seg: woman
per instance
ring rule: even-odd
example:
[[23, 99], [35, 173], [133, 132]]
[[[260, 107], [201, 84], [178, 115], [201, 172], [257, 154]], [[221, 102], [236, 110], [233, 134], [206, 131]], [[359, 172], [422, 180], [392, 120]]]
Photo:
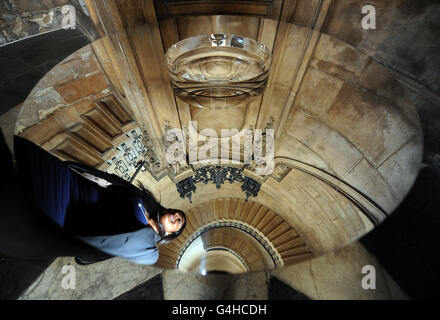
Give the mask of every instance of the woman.
[[[185, 214], [181, 210], [163, 208], [155, 199], [151, 193], [142, 188], [138, 188], [118, 176], [106, 173], [81, 164], [61, 161], [31, 142], [19, 137], [14, 137], [14, 147], [19, 176], [18, 180], [12, 170], [7, 171], [12, 180], [7, 185], [8, 191], [0, 193], [8, 204], [3, 204], [0, 220], [3, 230], [0, 235], [0, 251], [11, 254], [13, 248], [24, 249], [26, 256], [36, 256], [35, 251], [20, 243], [26, 243], [31, 247], [37, 247], [36, 251], [44, 255], [61, 256], [76, 256], [79, 263], [86, 264], [114, 256], [118, 256], [140, 264], [154, 264], [158, 258], [158, 250], [156, 244], [169, 242], [182, 232], [186, 224]], [[42, 249], [41, 238], [47, 238], [47, 232], [36, 231], [35, 216], [41, 221], [42, 214], [54, 224], [69, 238], [66, 244], [64, 239], [44, 240], [43, 243], [48, 249]], [[22, 189], [26, 189], [27, 198], [33, 206], [20, 200], [24, 195]], [[11, 233], [8, 224], [19, 230], [20, 237]], [[24, 228], [34, 234], [33, 238], [29, 236], [29, 232], [22, 232]], [[26, 188], [17, 187], [17, 180], [20, 184]], [[5, 167], [12, 168], [6, 162]], [[30, 216], [32, 223], [28, 222]], [[5, 234], [9, 234], [9, 239]]]

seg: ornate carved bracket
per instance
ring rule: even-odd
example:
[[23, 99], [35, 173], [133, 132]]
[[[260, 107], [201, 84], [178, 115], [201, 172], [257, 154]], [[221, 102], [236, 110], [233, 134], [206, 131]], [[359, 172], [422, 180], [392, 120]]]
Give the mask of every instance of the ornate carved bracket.
[[176, 184], [177, 190], [182, 198], [187, 197], [191, 203], [192, 201], [192, 193], [196, 191], [196, 184], [202, 182], [205, 184], [211, 182], [215, 184], [218, 190], [220, 189], [222, 184], [226, 182], [232, 183], [237, 182], [242, 182], [241, 188], [246, 194], [246, 202], [251, 196], [256, 197], [260, 189], [261, 184], [253, 179], [244, 175], [242, 169], [233, 167], [215, 166], [207, 166], [196, 169], [195, 170], [195, 174], [192, 176], [182, 180]]

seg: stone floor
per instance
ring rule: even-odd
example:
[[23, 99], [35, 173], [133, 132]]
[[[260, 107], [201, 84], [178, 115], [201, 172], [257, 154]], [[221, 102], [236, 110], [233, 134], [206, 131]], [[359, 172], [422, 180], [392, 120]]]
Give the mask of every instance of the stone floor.
[[[22, 300], [103, 300], [114, 299], [153, 278], [161, 273], [161, 269], [147, 266], [138, 265], [119, 258], [114, 258], [107, 261], [86, 266], [80, 266], [75, 263], [73, 258], [59, 258], [54, 261], [34, 282], [19, 298]], [[65, 266], [72, 266], [74, 270], [67, 270]], [[63, 285], [64, 283], [73, 284], [72, 286]]]
[[162, 276], [163, 275], [159, 274], [138, 286], [127, 292], [115, 298], [114, 300], [163, 300], [164, 298], [162, 280]]
[[18, 299], [27, 288], [34, 283], [52, 262], [51, 260], [31, 261], [26, 261], [19, 259], [10, 258], [0, 254], [0, 300], [5, 300]]
[[167, 300], [175, 300], [179, 299], [190, 300], [266, 300], [268, 297], [268, 286], [270, 278], [269, 273], [263, 272], [243, 274], [244, 275], [235, 275], [217, 274], [204, 276], [195, 274], [189, 275], [167, 270], [163, 274], [163, 280], [164, 298]]
[[[204, 276], [197, 274], [186, 274], [171, 270], [164, 270], [153, 267], [137, 265], [119, 258], [115, 258], [88, 266], [78, 266], [72, 258], [58, 258], [50, 265], [18, 299], [25, 300], [139, 299], [192, 300], [223, 300], [316, 299], [322, 300], [335, 299], [377, 300], [382, 299], [408, 299], [406, 295], [361, 244], [355, 243], [337, 252], [287, 267], [267, 272], [250, 273], [241, 275], [211, 274]], [[361, 271], [364, 265], [373, 265], [376, 271], [376, 288], [368, 291], [362, 287], [362, 280], [364, 276]], [[75, 285], [65, 288], [68, 280]], [[64, 270], [66, 266], [74, 268], [70, 271]]]

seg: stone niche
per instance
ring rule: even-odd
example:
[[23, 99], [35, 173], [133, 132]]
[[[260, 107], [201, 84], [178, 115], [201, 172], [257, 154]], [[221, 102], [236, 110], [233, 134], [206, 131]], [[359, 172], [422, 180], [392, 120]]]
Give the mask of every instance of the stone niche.
[[191, 117], [192, 121], [197, 121], [197, 132], [203, 135], [209, 136], [209, 132], [202, 130], [207, 129], [211, 129], [216, 132], [217, 137], [222, 137], [221, 131], [222, 129], [227, 130], [237, 129], [238, 131], [242, 130], [245, 124], [247, 108], [247, 105], [241, 105], [243, 106], [218, 108], [213, 109], [201, 108], [194, 106], [190, 106]]

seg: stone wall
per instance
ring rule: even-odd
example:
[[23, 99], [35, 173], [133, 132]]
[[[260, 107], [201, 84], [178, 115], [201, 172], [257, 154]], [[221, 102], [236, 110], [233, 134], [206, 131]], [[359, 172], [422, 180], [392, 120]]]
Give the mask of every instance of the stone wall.
[[[71, 125], [79, 119], [79, 114], [92, 109], [95, 100], [104, 96], [111, 92], [111, 87], [96, 58], [92, 50], [90, 44], [69, 56], [43, 77], [37, 85], [33, 89], [24, 103], [16, 125], [16, 133], [22, 133], [25, 128], [31, 140], [38, 144], [42, 144], [58, 133], [64, 130], [69, 124], [65, 121], [69, 121]], [[76, 116], [64, 117], [60, 113], [55, 116], [55, 112], [63, 109], [69, 109], [71, 114], [75, 110], [77, 110]], [[43, 126], [46, 122], [45, 130], [40, 130], [39, 127]], [[56, 121], [50, 121], [54, 116]], [[30, 129], [33, 125], [34, 129]], [[48, 125], [49, 122], [53, 124]], [[30, 130], [33, 131], [31, 135]]]
[[[392, 100], [413, 105], [420, 115], [425, 139], [425, 154], [432, 153], [440, 153], [440, 78], [439, 74], [440, 66], [440, 42], [438, 36], [440, 32], [440, 7], [438, 1], [434, 0], [413, 1], [409, 0], [371, 0], [336, 0], [332, 9], [325, 27], [324, 32], [353, 46], [375, 59], [380, 65], [385, 66], [397, 78], [391, 82], [380, 73], [376, 79], [376, 88]], [[365, 5], [373, 5], [376, 9], [377, 19], [376, 30], [363, 30], [361, 26], [362, 17], [361, 8]], [[401, 86], [412, 87], [412, 92], [402, 89]], [[386, 86], [380, 86], [385, 81]]]
[[335, 175], [367, 195], [390, 213], [396, 208], [409, 191], [421, 165], [423, 146], [423, 137], [418, 115], [412, 101], [417, 101], [418, 93], [395, 78], [389, 70], [370, 57], [343, 41], [322, 33], [300, 86], [286, 125], [285, 136], [278, 145], [277, 156], [296, 159], [315, 166]]

